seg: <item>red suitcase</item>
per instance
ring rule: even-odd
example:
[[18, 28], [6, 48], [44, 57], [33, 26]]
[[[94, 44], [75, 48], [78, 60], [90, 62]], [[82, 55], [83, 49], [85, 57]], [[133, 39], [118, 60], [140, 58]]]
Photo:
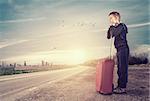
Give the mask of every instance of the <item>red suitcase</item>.
[[97, 65], [96, 68], [96, 91], [97, 91], [102, 94], [112, 94], [113, 88], [113, 75], [114, 67], [115, 63], [114, 60], [110, 59], [103, 59], [99, 60]]

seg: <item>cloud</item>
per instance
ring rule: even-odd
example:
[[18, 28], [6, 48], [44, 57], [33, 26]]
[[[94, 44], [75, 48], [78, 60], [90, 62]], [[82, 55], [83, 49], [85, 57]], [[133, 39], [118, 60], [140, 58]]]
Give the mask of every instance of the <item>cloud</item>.
[[[150, 25], [150, 22], [145, 23], [133, 24], [127, 25], [128, 28], [134, 28], [146, 26]], [[109, 30], [107, 29], [109, 28], [103, 28], [105, 29], [94, 30], [94, 32], [105, 31]]]
[[136, 24], [128, 25], [129, 28], [133, 28], [145, 26], [150, 25], [150, 22], [146, 22], [148, 23], [144, 23]]
[[34, 18], [22, 19], [12, 20], [0, 21], [0, 23], [3, 23], [1, 24], [6, 23], [14, 23], [27, 22], [38, 21], [45, 20], [47, 18], [45, 17], [40, 17], [38, 18]]
[[150, 45], [146, 44], [142, 44], [142, 45], [135, 46], [137, 47], [133, 50], [134, 52], [134, 53], [138, 54], [145, 53], [149, 53], [150, 55], [149, 51], [150, 53]]
[[29, 40], [7, 40], [9, 41], [0, 42], [0, 48], [2, 48], [14, 45], [22, 43], [27, 41]]
[[150, 45], [148, 44], [143, 44], [141, 45], [137, 45], [134, 50], [131, 51], [131, 54], [134, 55], [138, 56], [139, 55], [143, 55], [144, 53], [148, 55], [147, 57], [149, 61], [150, 64]]

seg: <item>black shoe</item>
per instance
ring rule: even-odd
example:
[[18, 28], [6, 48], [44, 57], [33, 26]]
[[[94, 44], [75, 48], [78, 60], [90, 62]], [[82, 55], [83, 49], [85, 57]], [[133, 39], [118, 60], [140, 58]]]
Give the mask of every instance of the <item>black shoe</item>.
[[126, 93], [126, 88], [116, 87], [113, 91], [113, 93], [118, 94], [126, 94], [127, 92]]

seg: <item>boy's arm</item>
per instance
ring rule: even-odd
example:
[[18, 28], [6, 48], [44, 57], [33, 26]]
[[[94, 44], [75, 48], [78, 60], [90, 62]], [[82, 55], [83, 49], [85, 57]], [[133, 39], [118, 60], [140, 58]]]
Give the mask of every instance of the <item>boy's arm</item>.
[[123, 26], [126, 33], [128, 33], [128, 29], [126, 25], [124, 23]]
[[110, 39], [111, 38], [110, 27], [109, 28], [107, 32], [107, 39]]

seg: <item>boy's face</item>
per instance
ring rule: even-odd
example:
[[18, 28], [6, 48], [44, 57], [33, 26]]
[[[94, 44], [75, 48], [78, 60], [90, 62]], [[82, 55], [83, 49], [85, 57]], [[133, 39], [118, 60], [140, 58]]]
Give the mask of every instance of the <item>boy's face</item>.
[[109, 19], [111, 24], [119, 23], [119, 17], [118, 17], [114, 15], [109, 15]]

